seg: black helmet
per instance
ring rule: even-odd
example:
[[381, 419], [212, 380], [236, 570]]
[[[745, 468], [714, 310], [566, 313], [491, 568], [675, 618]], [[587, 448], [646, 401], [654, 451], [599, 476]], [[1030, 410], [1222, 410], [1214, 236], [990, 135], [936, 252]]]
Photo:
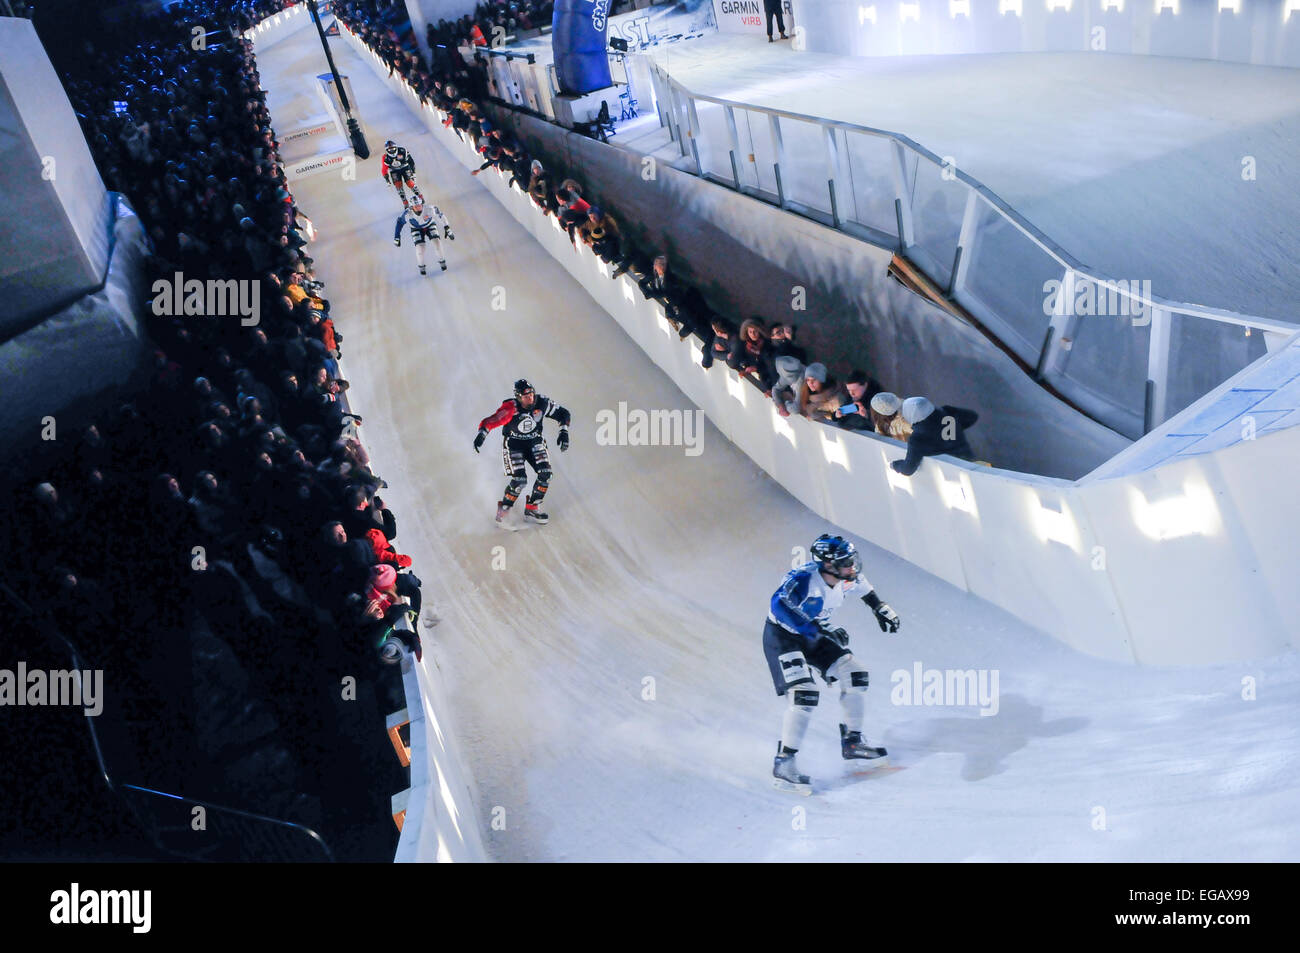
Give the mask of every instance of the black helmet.
[[535, 394], [535, 388], [530, 384], [528, 380], [521, 378], [514, 383], [514, 392], [515, 396], [520, 396], [529, 391], [533, 391]]
[[810, 549], [811, 558], [819, 564], [821, 569], [841, 579], [856, 579], [861, 570], [861, 559], [853, 544], [839, 536], [823, 534], [814, 541]]

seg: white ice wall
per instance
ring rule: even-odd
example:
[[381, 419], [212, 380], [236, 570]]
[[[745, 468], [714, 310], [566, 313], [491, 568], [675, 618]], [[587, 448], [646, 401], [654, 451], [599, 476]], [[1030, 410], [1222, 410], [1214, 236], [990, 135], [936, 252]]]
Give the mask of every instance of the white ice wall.
[[[727, 437], [809, 509], [1091, 655], [1154, 664], [1183, 664], [1265, 656], [1295, 647], [1300, 623], [1300, 590], [1286, 582], [1296, 566], [1292, 541], [1300, 529], [1300, 497], [1294, 491], [1294, 460], [1300, 459], [1300, 426], [1278, 431], [1212, 453], [1115, 479], [1069, 482], [930, 458], [910, 480], [894, 473], [887, 464], [903, 455], [903, 445], [871, 435], [850, 433], [775, 414], [771, 402], [725, 367], [700, 368], [697, 349], [680, 343], [655, 303], [646, 301], [628, 277], [611, 282], [608, 268], [585, 249], [574, 249], [566, 235], [499, 175], [489, 171], [478, 178], [586, 289]], [[432, 134], [470, 170], [481, 158], [411, 94], [358, 40], [348, 37], [384, 83], [404, 97]]]
[[109, 240], [113, 232], [114, 208], [67, 96], [30, 19], [0, 17], [0, 301], [0, 340], [16, 334], [103, 283], [110, 258]]
[[[314, 26], [305, 3], [298, 3], [288, 9], [275, 14], [263, 20], [257, 25], [244, 33], [243, 37], [255, 41], [258, 49], [264, 50], [305, 26]], [[323, 22], [328, 24], [333, 17], [322, 11]]]
[[796, 17], [804, 32], [802, 50], [846, 55], [879, 56], [1002, 52], [1099, 51], [1213, 59], [1277, 66], [1300, 66], [1300, 10], [1292, 12], [1289, 0], [794, 0]]

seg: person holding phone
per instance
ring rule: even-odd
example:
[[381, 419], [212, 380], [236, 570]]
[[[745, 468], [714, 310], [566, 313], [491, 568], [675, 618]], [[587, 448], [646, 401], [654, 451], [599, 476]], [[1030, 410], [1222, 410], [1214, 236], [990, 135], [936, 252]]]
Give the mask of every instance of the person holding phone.
[[863, 371], [855, 370], [847, 379], [845, 386], [849, 400], [834, 411], [833, 419], [842, 428], [852, 430], [872, 430], [872, 424], [869, 409], [874, 382]]

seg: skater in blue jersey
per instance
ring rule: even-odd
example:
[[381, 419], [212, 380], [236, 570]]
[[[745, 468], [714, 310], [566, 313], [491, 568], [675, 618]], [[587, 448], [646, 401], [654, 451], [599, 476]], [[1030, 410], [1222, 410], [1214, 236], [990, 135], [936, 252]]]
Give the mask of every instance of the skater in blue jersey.
[[821, 535], [810, 548], [811, 561], [790, 571], [772, 597], [763, 637], [764, 650], [777, 694], [789, 698], [773, 770], [775, 787], [811, 794], [810, 778], [798, 772], [795, 759], [821, 695], [812, 674], [817, 673], [828, 686], [839, 683], [841, 708], [841, 752], [844, 759], [860, 759], [876, 765], [888, 763], [886, 748], [869, 746], [862, 732], [869, 672], [851, 655], [846, 630], [829, 625], [831, 616], [849, 594], [858, 594], [873, 611], [882, 631], [897, 632], [901, 623], [897, 613], [879, 597], [861, 574], [861, 559], [852, 543], [838, 536]]

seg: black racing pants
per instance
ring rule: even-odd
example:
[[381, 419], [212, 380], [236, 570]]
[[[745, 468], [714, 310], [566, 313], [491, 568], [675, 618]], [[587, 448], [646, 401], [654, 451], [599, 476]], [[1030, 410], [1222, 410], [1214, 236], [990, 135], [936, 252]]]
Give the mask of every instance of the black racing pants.
[[545, 440], [539, 438], [530, 440], [506, 439], [503, 445], [503, 460], [505, 471], [510, 480], [505, 490], [502, 502], [508, 507], [513, 506], [527, 483], [527, 465], [531, 465], [536, 473], [536, 477], [533, 488], [526, 501], [530, 506], [539, 504], [547, 492], [552, 472]]

